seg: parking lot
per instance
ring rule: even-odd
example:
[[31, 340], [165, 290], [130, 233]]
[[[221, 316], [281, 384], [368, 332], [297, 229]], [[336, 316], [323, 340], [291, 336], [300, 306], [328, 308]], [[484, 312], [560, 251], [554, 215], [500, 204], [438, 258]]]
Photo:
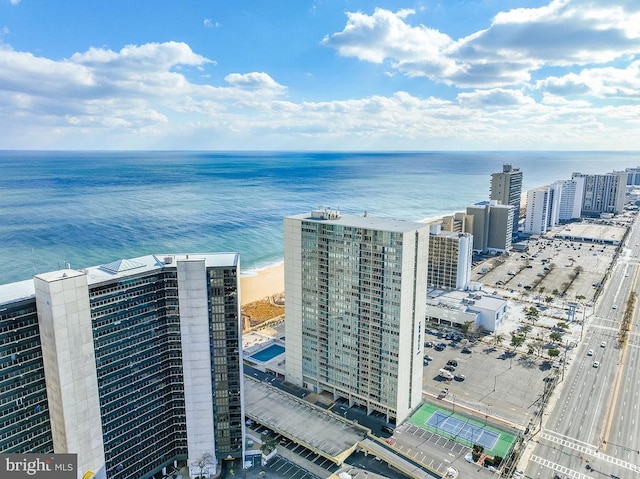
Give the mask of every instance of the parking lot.
[[[434, 343], [443, 342], [447, 345], [443, 351], [438, 351], [433, 348], [425, 348], [425, 355], [434, 358], [424, 366], [423, 391], [431, 397], [438, 397], [444, 388], [448, 388], [448, 393], [441, 401], [443, 405], [451, 408], [464, 407], [480, 417], [484, 416], [502, 419], [507, 422], [526, 427], [537, 410], [536, 399], [543, 393], [546, 376], [555, 373], [549, 362], [519, 352], [514, 354], [507, 349], [495, 347], [483, 342], [469, 343], [458, 341], [445, 340], [440, 332], [429, 329], [426, 340]], [[464, 374], [465, 380], [446, 380], [439, 375], [439, 370], [444, 368], [450, 360], [456, 360], [458, 364], [452, 374]], [[466, 346], [472, 353], [461, 353]]]
[[[563, 229], [559, 228], [543, 236], [530, 239], [524, 243], [526, 251], [519, 252], [513, 251], [508, 255], [503, 255], [478, 262], [472, 271], [472, 280], [482, 282], [486, 289], [494, 289], [498, 295], [528, 301], [546, 303], [552, 306], [561, 306], [565, 303], [579, 298], [587, 302], [593, 302], [599, 287], [614, 259], [618, 246], [610, 244], [598, 244], [589, 242], [573, 241], [554, 236], [562, 233]], [[588, 227], [593, 231], [593, 236], [606, 235], [623, 237], [625, 229], [593, 225]]]

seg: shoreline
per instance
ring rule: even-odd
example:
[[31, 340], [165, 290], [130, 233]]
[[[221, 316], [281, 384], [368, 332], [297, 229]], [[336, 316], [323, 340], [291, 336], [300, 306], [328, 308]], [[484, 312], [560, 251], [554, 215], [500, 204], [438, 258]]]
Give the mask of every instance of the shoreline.
[[273, 295], [284, 293], [284, 261], [278, 262], [278, 264], [261, 269], [251, 271], [251, 274], [241, 273], [240, 278], [240, 290], [241, 306], [265, 299]]

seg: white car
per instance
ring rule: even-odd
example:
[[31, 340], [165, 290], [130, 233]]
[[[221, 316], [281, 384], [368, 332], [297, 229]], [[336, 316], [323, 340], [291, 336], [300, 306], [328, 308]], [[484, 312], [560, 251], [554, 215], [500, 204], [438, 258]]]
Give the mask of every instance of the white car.
[[612, 307], [612, 309], [615, 309], [613, 310], [617, 309], [617, 305], [615, 303]]
[[599, 363], [598, 361], [594, 361], [593, 363], [593, 367], [595, 368], [599, 368]]
[[603, 349], [604, 348], [606, 347], [606, 342], [604, 341], [603, 342], [602, 341], [600, 345]]
[[589, 349], [587, 352], [587, 356], [592, 356], [594, 355], [594, 351], [593, 349]]

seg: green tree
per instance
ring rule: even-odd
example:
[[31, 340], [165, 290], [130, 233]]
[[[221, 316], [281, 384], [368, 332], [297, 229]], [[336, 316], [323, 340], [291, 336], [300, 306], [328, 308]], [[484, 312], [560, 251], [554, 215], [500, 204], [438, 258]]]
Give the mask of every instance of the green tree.
[[505, 337], [503, 334], [499, 333], [500, 334], [495, 334], [493, 340], [495, 345], [499, 345], [504, 341]]
[[559, 342], [561, 341], [563, 336], [562, 333], [558, 332], [559, 331], [555, 331], [549, 334], [549, 338], [554, 342]]
[[466, 321], [462, 324], [461, 328], [462, 332], [464, 335], [468, 335], [471, 329], [475, 322], [473, 321]]
[[554, 349], [549, 349], [547, 353], [550, 358], [554, 357], [558, 357], [560, 354], [560, 350], [558, 349], [552, 348]]
[[560, 329], [565, 330], [569, 328], [569, 325], [565, 322], [562, 321], [557, 323], [556, 327]]
[[521, 326], [520, 331], [526, 338], [527, 334], [531, 332], [533, 328], [532, 327], [532, 326], [528, 324], [524, 324], [526, 325]]
[[272, 437], [263, 434], [261, 437], [262, 444], [260, 448], [261, 452], [266, 456], [268, 456], [272, 451], [276, 449], [277, 445], [277, 441]]
[[514, 349], [514, 350], [521, 346], [525, 341], [525, 336], [517, 334], [512, 334], [511, 339], [511, 345]]
[[539, 318], [539, 312], [537, 308], [533, 306], [532, 306], [526, 310], [525, 316], [532, 324], [536, 322]]
[[545, 297], [545, 302], [549, 304], [550, 303], [554, 300], [554, 297], [550, 295], [549, 295]]

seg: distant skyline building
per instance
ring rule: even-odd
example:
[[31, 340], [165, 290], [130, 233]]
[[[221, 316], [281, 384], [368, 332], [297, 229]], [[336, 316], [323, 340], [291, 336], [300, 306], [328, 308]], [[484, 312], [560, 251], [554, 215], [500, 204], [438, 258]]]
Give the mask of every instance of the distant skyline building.
[[[149, 478], [161, 474], [176, 461], [186, 461], [194, 475], [202, 471], [193, 465], [206, 454], [211, 455], [210, 473], [215, 473], [219, 459], [243, 457], [244, 437], [241, 326], [239, 303], [239, 256], [234, 253], [145, 256], [81, 270], [68, 269], [39, 274], [29, 281], [0, 286], [0, 327], [10, 330], [16, 341], [1, 341], [0, 351], [11, 358], [4, 386], [10, 401], [0, 406], [0, 445], [3, 452], [36, 452], [77, 453], [80, 475], [91, 469], [97, 479]], [[32, 378], [26, 389], [15, 378]]]
[[341, 398], [387, 415], [387, 420], [401, 422], [422, 402], [423, 354], [429, 232], [427, 224], [364, 216], [343, 216], [338, 211], [327, 209], [288, 217], [284, 221], [285, 283], [286, 305], [286, 380], [317, 393], [330, 392], [336, 399]]
[[626, 197], [626, 187], [628, 179], [628, 173], [625, 171], [614, 171], [614, 172], [603, 174], [583, 174], [578, 172], [572, 173], [572, 179], [580, 178], [584, 178], [584, 188], [581, 215], [591, 217], [599, 216], [603, 213], [619, 214], [623, 211]]
[[471, 272], [473, 248], [473, 237], [470, 233], [442, 231], [439, 224], [432, 225], [429, 241], [429, 247], [427, 275], [427, 283], [429, 288], [448, 289], [454, 289], [463, 290], [471, 280]]
[[521, 201], [523, 178], [523, 173], [517, 168], [513, 168], [511, 164], [504, 164], [502, 172], [492, 174], [490, 188], [490, 200], [494, 200], [503, 205], [512, 205], [514, 208], [512, 230], [513, 237], [518, 235], [518, 229]]
[[636, 186], [640, 185], [640, 166], [636, 166], [638, 167], [626, 168], [625, 171], [627, 174], [627, 183], [625, 183], [629, 186]]
[[466, 214], [474, 219], [469, 223], [473, 228], [471, 232], [473, 236], [473, 251], [486, 252], [492, 251], [503, 252], [511, 250], [513, 232], [512, 234], [514, 207], [511, 205], [503, 205], [494, 200], [481, 202], [467, 207]]
[[456, 212], [452, 215], [449, 215], [442, 217], [442, 230], [445, 231], [462, 233], [463, 232], [469, 232], [473, 231], [473, 224], [472, 226], [473, 217], [466, 214], [466, 212]]

